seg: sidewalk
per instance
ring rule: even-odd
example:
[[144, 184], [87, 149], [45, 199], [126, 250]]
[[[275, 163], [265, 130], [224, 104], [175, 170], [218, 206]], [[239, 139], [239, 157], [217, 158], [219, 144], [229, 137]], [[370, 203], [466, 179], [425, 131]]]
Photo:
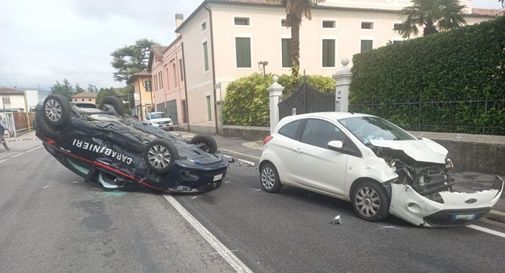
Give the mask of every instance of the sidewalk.
[[[454, 173], [457, 183], [454, 187], [455, 190], [466, 192], [472, 192], [490, 189], [495, 179], [495, 175], [466, 171], [464, 172], [458, 172]], [[230, 150], [241, 153], [258, 157], [261, 155], [261, 151], [263, 147], [263, 141], [248, 141], [238, 138], [231, 138], [219, 136], [214, 136], [221, 150]], [[488, 218], [505, 223], [505, 194], [502, 195], [488, 216]], [[196, 134], [189, 132], [176, 132], [181, 134], [184, 138], [189, 139]]]
[[11, 156], [16, 154], [33, 148], [37, 146], [41, 145], [41, 141], [35, 136], [35, 131], [30, 131], [32, 132], [27, 132], [17, 136], [18, 137], [12, 137], [6, 138], [7, 144], [10, 149], [9, 151], [6, 151], [2, 144], [0, 146], [0, 160]]

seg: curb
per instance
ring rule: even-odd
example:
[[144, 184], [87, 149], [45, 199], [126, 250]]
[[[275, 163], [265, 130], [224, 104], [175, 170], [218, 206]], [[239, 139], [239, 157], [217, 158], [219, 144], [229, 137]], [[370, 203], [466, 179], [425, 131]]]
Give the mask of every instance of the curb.
[[505, 212], [495, 210], [491, 210], [488, 215], [487, 218], [492, 220], [500, 222], [505, 223]]

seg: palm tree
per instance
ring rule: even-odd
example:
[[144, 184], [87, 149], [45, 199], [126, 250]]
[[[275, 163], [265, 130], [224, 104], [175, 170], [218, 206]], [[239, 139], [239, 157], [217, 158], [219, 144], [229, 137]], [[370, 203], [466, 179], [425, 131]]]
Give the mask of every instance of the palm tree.
[[310, 20], [311, 18], [311, 8], [320, 3], [324, 2], [324, 0], [268, 0], [271, 2], [278, 3], [285, 7], [286, 11], [286, 20], [287, 26], [291, 27], [291, 69], [293, 77], [298, 77], [300, 64], [299, 65], [300, 51], [300, 39], [299, 35], [300, 27], [303, 17], [304, 17]]
[[466, 22], [463, 16], [463, 10], [465, 6], [459, 4], [459, 0], [412, 0], [412, 5], [401, 10], [401, 17], [404, 21], [399, 27], [398, 31], [405, 39], [413, 35], [417, 35], [419, 32], [418, 26], [424, 27], [423, 32], [423, 36], [431, 35], [440, 31], [447, 31], [464, 25]]

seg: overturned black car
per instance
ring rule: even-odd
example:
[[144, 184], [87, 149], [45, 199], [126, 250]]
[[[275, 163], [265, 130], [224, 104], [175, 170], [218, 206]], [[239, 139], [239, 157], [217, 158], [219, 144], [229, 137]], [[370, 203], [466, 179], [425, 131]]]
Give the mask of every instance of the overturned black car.
[[217, 153], [217, 144], [212, 137], [205, 135], [197, 135], [188, 142], [180, 136], [162, 130], [123, 114], [124, 106], [120, 100], [114, 97], [105, 97], [99, 108], [82, 108], [70, 104], [65, 97], [58, 95], [50, 95], [36, 109], [35, 129], [37, 137], [41, 139], [46, 150], [51, 154], [63, 165], [77, 174], [108, 189], [120, 189], [127, 190], [140, 186], [162, 192], [189, 193], [203, 192], [220, 186], [227, 172], [228, 161], [221, 155]]

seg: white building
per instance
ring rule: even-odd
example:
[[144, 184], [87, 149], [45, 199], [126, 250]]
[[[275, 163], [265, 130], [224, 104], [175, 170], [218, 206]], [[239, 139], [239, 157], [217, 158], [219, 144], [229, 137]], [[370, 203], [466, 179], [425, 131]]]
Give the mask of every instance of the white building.
[[[192, 129], [215, 132], [216, 122], [216, 102], [222, 100], [228, 83], [240, 77], [263, 71], [259, 62], [269, 62], [265, 68], [267, 73], [282, 74], [290, 74], [290, 45], [291, 31], [285, 24], [285, 7], [265, 0], [205, 0], [175, 31], [180, 34], [186, 73], [186, 86], [188, 106], [189, 122]], [[328, 0], [312, 9], [312, 20], [304, 19], [300, 29], [300, 72], [330, 76], [340, 67], [340, 60], [346, 58], [351, 60], [354, 54], [382, 46], [390, 42], [396, 42], [404, 39], [395, 31], [395, 25], [402, 22], [398, 12], [404, 7], [411, 4], [408, 0]], [[472, 9], [472, 0], [464, 0], [467, 24], [473, 24], [492, 18], [488, 11]]]

